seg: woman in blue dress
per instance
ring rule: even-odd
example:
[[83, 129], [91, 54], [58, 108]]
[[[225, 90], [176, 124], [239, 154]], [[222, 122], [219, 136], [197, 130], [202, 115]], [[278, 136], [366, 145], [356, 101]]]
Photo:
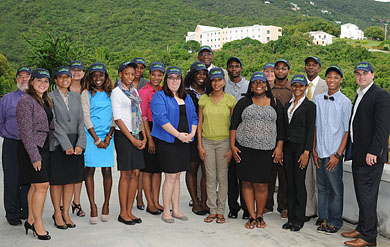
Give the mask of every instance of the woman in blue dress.
[[110, 98], [112, 89], [112, 83], [108, 75], [107, 70], [105, 65], [101, 63], [95, 63], [90, 66], [88, 74], [86, 78], [85, 89], [81, 94], [84, 119], [86, 130], [86, 147], [84, 156], [85, 160], [86, 174], [86, 178], [85, 182], [91, 209], [90, 220], [90, 224], [96, 224], [98, 219], [98, 212], [94, 194], [94, 175], [96, 167], [101, 167], [103, 177], [104, 193], [104, 202], [102, 207], [101, 220], [105, 223], [109, 218], [109, 203], [112, 185], [112, 178], [111, 169], [114, 165], [114, 145], [112, 141], [114, 126], [112, 120], [112, 107]]

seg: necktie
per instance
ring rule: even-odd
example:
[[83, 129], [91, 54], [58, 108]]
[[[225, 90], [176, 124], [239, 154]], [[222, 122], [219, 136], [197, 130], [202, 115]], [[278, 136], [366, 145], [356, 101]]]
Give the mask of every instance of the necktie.
[[313, 84], [310, 82], [308, 86], [308, 90], [306, 96], [309, 100], [312, 100], [312, 95], [313, 97], [312, 92], [312, 88]]
[[330, 99], [328, 100], [334, 101], [335, 100], [333, 96], [330, 96], [324, 95], [324, 99], [326, 100]]

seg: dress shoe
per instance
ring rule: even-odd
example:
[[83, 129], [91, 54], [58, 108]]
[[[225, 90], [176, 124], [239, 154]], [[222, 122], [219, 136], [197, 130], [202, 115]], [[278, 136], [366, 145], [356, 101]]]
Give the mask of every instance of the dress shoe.
[[54, 221], [54, 226], [58, 229], [64, 230], [68, 229], [68, 226], [66, 224], [62, 225], [57, 225], [57, 223], [56, 223], [54, 215], [52, 215], [53, 223]]
[[109, 215], [106, 215], [102, 214], [101, 217], [101, 221], [104, 222], [108, 222], [109, 220]]
[[169, 218], [167, 219], [163, 218], [163, 214], [162, 217], [161, 217], [164, 222], [169, 223], [174, 223], [174, 219], [173, 218]]
[[189, 205], [189, 207], [193, 207], [193, 200], [190, 200]]
[[358, 238], [360, 236], [360, 232], [356, 231], [358, 230], [354, 230], [350, 232], [343, 232], [340, 234], [344, 237], [349, 238]]
[[127, 221], [125, 220], [119, 215], [118, 217], [118, 221], [124, 224], [129, 225], [135, 225], [135, 222], [132, 220]]
[[72, 223], [66, 223], [66, 226], [69, 228], [76, 228], [76, 224]]
[[140, 218], [136, 218], [131, 220], [136, 223], [137, 224], [138, 224], [142, 223], [142, 219]]
[[26, 236], [28, 234], [28, 230], [31, 229], [34, 233], [34, 229], [32, 225], [28, 223], [28, 222], [26, 219], [24, 226], [26, 232]]
[[357, 238], [357, 239], [349, 241], [345, 241], [344, 244], [348, 246], [360, 247], [369, 246], [376, 246], [376, 243], [371, 243], [366, 241], [361, 238]]
[[188, 221], [188, 217], [184, 215], [180, 216], [176, 216], [173, 214], [172, 213], [172, 217], [183, 221]]
[[292, 227], [291, 225], [290, 231], [296, 231], [294, 232], [301, 231], [299, 230], [303, 227], [296, 224], [295, 223]]
[[235, 219], [237, 219], [238, 215], [238, 211], [236, 210], [230, 210], [228, 216], [228, 218]]
[[192, 208], [192, 212], [197, 215], [201, 215], [202, 216], [207, 214], [207, 211], [205, 210], [201, 210], [197, 211], [193, 209], [195, 208]]
[[282, 229], [288, 230], [291, 229], [291, 228], [294, 224], [290, 222], [288, 222], [282, 225]]
[[312, 218], [316, 218], [317, 216], [318, 215], [313, 215], [311, 216], [305, 216], [305, 222], [307, 222], [311, 220]]
[[15, 226], [23, 224], [21, 223], [23, 222], [19, 219], [7, 219], [7, 221], [10, 225]]
[[286, 210], [283, 210], [280, 212], [282, 220], [283, 219], [287, 219], [288, 217], [288, 210], [284, 209]]
[[242, 219], [249, 219], [249, 212], [248, 211], [244, 211], [243, 214]]
[[145, 206], [143, 205], [137, 205], [137, 209], [140, 210], [144, 210], [145, 208]]
[[146, 208], [146, 212], [147, 212], [153, 215], [160, 215], [161, 213], [162, 212], [158, 210], [154, 211], [149, 210], [149, 208]]
[[35, 227], [33, 231], [34, 237], [37, 236], [39, 240], [50, 240], [51, 238], [50, 234], [49, 236], [49, 232], [47, 232], [47, 230], [45, 235], [40, 235], [35, 231]]

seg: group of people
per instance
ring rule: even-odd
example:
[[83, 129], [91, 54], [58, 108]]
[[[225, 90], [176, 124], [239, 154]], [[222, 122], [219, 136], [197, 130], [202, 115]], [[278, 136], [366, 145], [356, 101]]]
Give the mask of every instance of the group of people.
[[[118, 188], [120, 211], [118, 221], [127, 225], [141, 224], [143, 220], [132, 213], [133, 203], [137, 198], [137, 209], [144, 210], [142, 190], [147, 202], [146, 212], [160, 216], [165, 223], [174, 223], [175, 219], [187, 221], [188, 217], [182, 213], [179, 207], [181, 172], [186, 172], [186, 183], [191, 199], [192, 211], [198, 215], [205, 215], [204, 223], [225, 223], [226, 200], [229, 208], [228, 218], [236, 219], [242, 207], [247, 229], [267, 227], [263, 215], [273, 211], [276, 176], [278, 180], [277, 209], [287, 221], [281, 228], [298, 232], [311, 217], [317, 217], [318, 232], [334, 234], [342, 227], [343, 199], [343, 159], [351, 159], [356, 195], [360, 211], [357, 229], [341, 235], [355, 239], [344, 243], [351, 246], [375, 245], [377, 233], [376, 205], [380, 178], [388, 153], [390, 95], [373, 82], [374, 70], [370, 62], [359, 62], [353, 70], [359, 87], [354, 104], [339, 90], [344, 77], [342, 69], [335, 65], [326, 68], [325, 81], [318, 76], [323, 66], [319, 57], [311, 56], [305, 59], [305, 74], [296, 74], [289, 81], [290, 63], [284, 58], [264, 65], [261, 71], [253, 72], [249, 81], [240, 75], [244, 65], [238, 57], [229, 58], [225, 69], [213, 65], [214, 55], [210, 46], [201, 46], [197, 59], [186, 73], [176, 66], [167, 67], [158, 61], [149, 65], [149, 81], [143, 78], [147, 62], [138, 57], [120, 64], [118, 70], [119, 80], [113, 84], [103, 63], [93, 63], [86, 72], [82, 61], [72, 61], [69, 65], [56, 68], [53, 79], [57, 86], [53, 92], [48, 92], [51, 76], [46, 69], [22, 67], [17, 70], [16, 78], [18, 89], [2, 97], [0, 108], [0, 133], [3, 138], [4, 201], [7, 221], [12, 225], [19, 225], [24, 218], [26, 234], [30, 228], [39, 239], [46, 240], [51, 239], [42, 222], [43, 208], [48, 187], [54, 209], [53, 222], [58, 229], [76, 228], [69, 215], [70, 208], [81, 217], [85, 215], [80, 205], [81, 182], [85, 181], [90, 207], [90, 224], [98, 223], [98, 208], [95, 202], [94, 175], [96, 167], [101, 167], [104, 190], [104, 202], [101, 208], [101, 221], [108, 221], [115, 150], [117, 167], [120, 172]], [[162, 206], [159, 198], [163, 172], [164, 178], [162, 189]]]

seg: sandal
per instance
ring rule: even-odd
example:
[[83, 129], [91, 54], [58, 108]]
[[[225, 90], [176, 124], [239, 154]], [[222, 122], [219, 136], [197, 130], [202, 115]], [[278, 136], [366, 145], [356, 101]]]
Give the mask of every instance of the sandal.
[[217, 215], [217, 218], [216, 223], [217, 223], [221, 224], [226, 222], [226, 221], [223, 215], [218, 217]]
[[80, 204], [75, 204], [73, 200], [72, 202], [72, 206], [71, 204], [72, 210], [73, 215], [76, 210], [76, 215], [79, 217], [84, 217], [85, 215], [85, 213], [82, 209]]
[[254, 229], [256, 224], [256, 219], [254, 218], [249, 218], [248, 222], [245, 224], [245, 228], [250, 229]]
[[266, 224], [263, 218], [259, 216], [258, 218], [257, 216], [256, 223], [256, 227], [259, 228], [265, 228], [266, 226]]
[[205, 224], [206, 223], [210, 223], [213, 222], [213, 221], [216, 217], [216, 215], [210, 215], [208, 216], [204, 219]]

